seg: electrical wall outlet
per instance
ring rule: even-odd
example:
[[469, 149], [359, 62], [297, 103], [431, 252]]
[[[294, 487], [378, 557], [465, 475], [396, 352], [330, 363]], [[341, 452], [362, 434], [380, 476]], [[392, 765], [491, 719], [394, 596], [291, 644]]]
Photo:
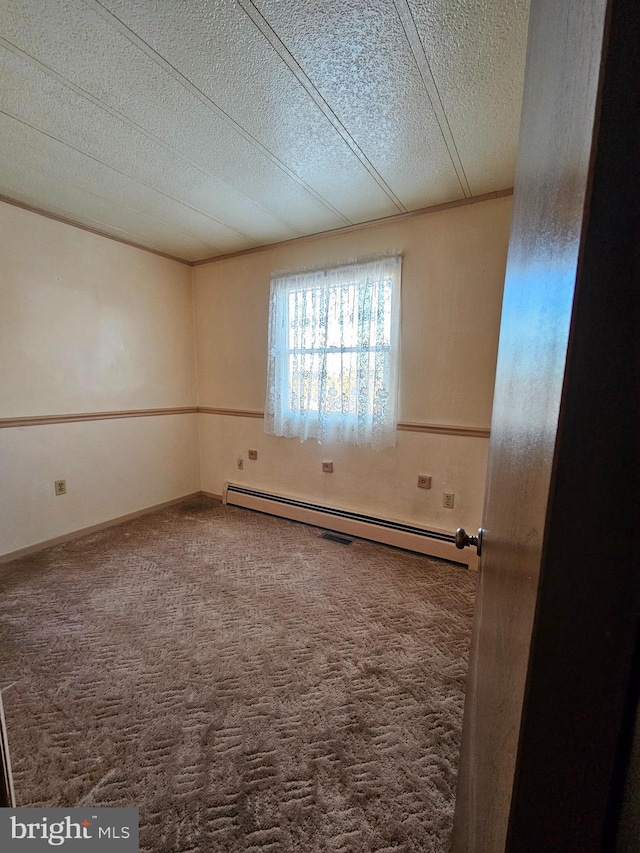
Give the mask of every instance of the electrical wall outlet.
[[325, 473], [333, 473], [333, 462], [331, 461], [323, 461], [322, 464], [322, 471]]
[[453, 509], [454, 507], [454, 497], [455, 497], [454, 493], [448, 493], [444, 492], [443, 495], [443, 507]]
[[243, 470], [244, 466], [244, 460], [242, 456], [238, 456], [236, 460], [236, 464], [237, 470]]
[[419, 488], [426, 489], [431, 489], [431, 476], [427, 475], [418, 475], [418, 479], [417, 484]]
[[249, 460], [257, 460], [258, 456], [258, 451], [255, 449], [249, 449], [248, 452], [248, 456]]
[[66, 480], [55, 480], [54, 483], [55, 495], [57, 496], [66, 494], [67, 490], [66, 489]]

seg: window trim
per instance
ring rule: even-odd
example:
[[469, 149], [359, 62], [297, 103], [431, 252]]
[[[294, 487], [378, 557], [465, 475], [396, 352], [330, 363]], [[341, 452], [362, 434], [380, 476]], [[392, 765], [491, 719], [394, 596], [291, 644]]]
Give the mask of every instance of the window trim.
[[[399, 375], [401, 278], [402, 256], [398, 254], [362, 260], [329, 268], [282, 274], [274, 274], [271, 279], [267, 396], [265, 411], [265, 433], [290, 437], [325, 439], [324, 428], [342, 422], [333, 440], [381, 447], [395, 444]], [[316, 343], [308, 347], [293, 345], [289, 337], [291, 311], [290, 294], [308, 291], [320, 291], [324, 288], [341, 287], [340, 276], [354, 291], [354, 298], [358, 300], [361, 287], [369, 280], [377, 289], [388, 277], [390, 281], [388, 316], [384, 321], [385, 342], [376, 342], [375, 337], [366, 345], [340, 346], [336, 345], [320, 346]], [[369, 357], [378, 353], [389, 353], [384, 366], [384, 395], [389, 401], [389, 406], [383, 406], [385, 417], [381, 417], [375, 400], [380, 399], [371, 383], [378, 377], [371, 366], [364, 394], [369, 404], [366, 411], [329, 412], [322, 408], [322, 401], [314, 408], [291, 408], [295, 386], [291, 381], [291, 356], [320, 356], [364, 354]], [[358, 323], [363, 319], [356, 314], [351, 339], [358, 338]], [[360, 433], [368, 433], [365, 441]]]

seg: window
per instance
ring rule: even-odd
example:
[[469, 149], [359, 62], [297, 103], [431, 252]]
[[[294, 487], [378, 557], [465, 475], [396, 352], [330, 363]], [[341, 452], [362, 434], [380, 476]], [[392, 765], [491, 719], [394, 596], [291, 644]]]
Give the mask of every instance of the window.
[[399, 352], [401, 261], [400, 256], [326, 270], [274, 277], [271, 282], [267, 394], [264, 432], [285, 437], [314, 438], [321, 442], [341, 441], [378, 448], [395, 445], [396, 438], [397, 383]]

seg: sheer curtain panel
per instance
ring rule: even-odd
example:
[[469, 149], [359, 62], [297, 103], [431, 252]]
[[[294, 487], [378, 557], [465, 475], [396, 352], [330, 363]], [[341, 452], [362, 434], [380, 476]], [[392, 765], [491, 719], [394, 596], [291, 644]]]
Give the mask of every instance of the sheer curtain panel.
[[279, 436], [317, 439], [321, 443], [341, 441], [378, 448], [396, 445], [401, 275], [401, 256], [393, 256], [365, 263], [355, 263], [331, 269], [272, 277], [270, 296], [268, 368], [265, 432]]

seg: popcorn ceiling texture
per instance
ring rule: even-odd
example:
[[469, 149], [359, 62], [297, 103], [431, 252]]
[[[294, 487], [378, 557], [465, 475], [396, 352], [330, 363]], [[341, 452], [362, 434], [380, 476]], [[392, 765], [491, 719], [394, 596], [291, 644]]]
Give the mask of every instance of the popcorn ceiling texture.
[[528, 15], [528, 0], [367, 0], [312, 2], [268, 0], [14, 0], [0, 4], [0, 194], [120, 237], [189, 260], [201, 259], [510, 187], [514, 179]]
[[318, 529], [229, 507], [201, 498], [5, 565], [0, 572], [0, 671], [19, 806], [139, 806], [142, 850], [155, 853], [346, 851], [445, 851], [449, 849], [475, 577], [453, 565], [362, 541], [346, 547], [320, 539]]

